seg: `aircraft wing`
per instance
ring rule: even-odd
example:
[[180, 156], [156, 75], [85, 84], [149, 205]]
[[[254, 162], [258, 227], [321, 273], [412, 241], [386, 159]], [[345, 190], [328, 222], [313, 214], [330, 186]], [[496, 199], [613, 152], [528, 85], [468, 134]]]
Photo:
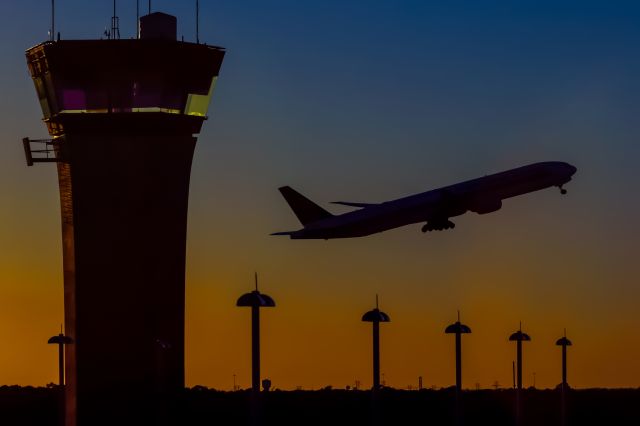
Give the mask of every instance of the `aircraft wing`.
[[332, 204], [337, 204], [346, 206], [363, 208], [378, 205], [377, 203], [364, 203], [352, 202], [338, 201], [334, 201], [336, 202], [332, 202]]

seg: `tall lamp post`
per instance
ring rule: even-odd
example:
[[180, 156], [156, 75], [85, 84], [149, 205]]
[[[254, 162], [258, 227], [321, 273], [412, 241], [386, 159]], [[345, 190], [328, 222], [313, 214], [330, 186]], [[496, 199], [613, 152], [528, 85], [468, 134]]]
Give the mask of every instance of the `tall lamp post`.
[[376, 294], [376, 307], [372, 310], [365, 313], [362, 317], [363, 322], [372, 322], [373, 340], [373, 386], [372, 388], [375, 393], [380, 389], [380, 369], [379, 324], [382, 322], [390, 322], [390, 317], [385, 313], [379, 310], [378, 297]]
[[461, 410], [460, 401], [462, 386], [462, 362], [461, 358], [462, 344], [461, 338], [462, 334], [472, 333], [470, 327], [461, 323], [460, 320], [460, 313], [458, 310], [458, 321], [446, 327], [445, 332], [447, 334], [455, 334], [456, 369], [456, 423], [460, 425]]
[[566, 328], [564, 331], [564, 336], [556, 341], [556, 345], [561, 346], [562, 348], [562, 372], [561, 395], [561, 424], [564, 426], [566, 423], [566, 391], [568, 390], [567, 375], [567, 346], [571, 346], [572, 342], [566, 337]]
[[509, 341], [515, 341], [517, 346], [516, 363], [516, 379], [517, 383], [516, 392], [516, 422], [518, 425], [521, 424], [521, 405], [522, 375], [522, 342], [531, 340], [530, 336], [522, 331], [521, 323], [518, 331], [514, 333], [509, 337]]
[[58, 344], [58, 360], [59, 384], [62, 388], [65, 382], [64, 377], [65, 373], [64, 364], [64, 347], [65, 345], [73, 343], [73, 339], [69, 337], [64, 335], [62, 331], [57, 335], [53, 336], [48, 339], [48, 344]]
[[255, 290], [249, 293], [242, 295], [237, 301], [236, 305], [239, 307], [250, 307], [252, 320], [252, 389], [254, 393], [260, 392], [260, 308], [269, 307], [275, 307], [275, 301], [269, 296], [259, 292], [257, 273], [255, 275]]

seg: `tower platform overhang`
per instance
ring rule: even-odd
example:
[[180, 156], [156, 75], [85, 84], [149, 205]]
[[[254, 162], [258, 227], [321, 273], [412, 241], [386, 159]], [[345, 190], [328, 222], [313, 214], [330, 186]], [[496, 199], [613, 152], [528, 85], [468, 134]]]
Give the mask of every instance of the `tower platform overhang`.
[[223, 48], [179, 41], [158, 39], [134, 39], [130, 40], [72, 40], [42, 43], [26, 51], [27, 60], [46, 123], [53, 134], [61, 134], [64, 123], [76, 123], [85, 119], [77, 119], [77, 115], [128, 114], [136, 115], [159, 114], [195, 117], [201, 121], [206, 118], [210, 101], [225, 52]]

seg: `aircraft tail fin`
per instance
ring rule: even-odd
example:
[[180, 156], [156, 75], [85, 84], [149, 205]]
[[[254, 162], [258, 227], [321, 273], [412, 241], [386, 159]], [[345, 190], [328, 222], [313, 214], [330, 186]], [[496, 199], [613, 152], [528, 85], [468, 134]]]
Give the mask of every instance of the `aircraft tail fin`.
[[280, 187], [279, 190], [301, 223], [305, 226], [310, 223], [312, 223], [322, 219], [332, 217], [333, 215], [308, 199], [288, 186]]

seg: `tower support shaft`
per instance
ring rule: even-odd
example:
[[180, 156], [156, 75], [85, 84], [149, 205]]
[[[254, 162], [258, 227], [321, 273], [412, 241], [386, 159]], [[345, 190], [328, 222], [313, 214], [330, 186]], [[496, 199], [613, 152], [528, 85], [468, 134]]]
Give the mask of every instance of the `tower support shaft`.
[[67, 426], [119, 424], [165, 424], [166, 419], [156, 419], [155, 413], [169, 409], [164, 401], [184, 387], [184, 313], [186, 230], [189, 175], [195, 139], [192, 135], [120, 133], [117, 121], [111, 120], [112, 129], [104, 128], [94, 134], [66, 133], [64, 149], [69, 161], [58, 164], [62, 214], [63, 252], [65, 283], [65, 321], [68, 333], [77, 342], [66, 346], [67, 398]]

